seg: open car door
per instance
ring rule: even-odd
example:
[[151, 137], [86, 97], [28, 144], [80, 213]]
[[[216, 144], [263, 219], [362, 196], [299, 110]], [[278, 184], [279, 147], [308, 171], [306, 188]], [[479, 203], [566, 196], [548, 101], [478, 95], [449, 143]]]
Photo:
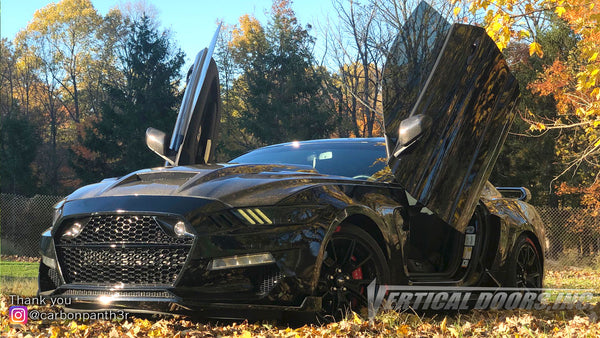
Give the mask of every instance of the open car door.
[[209, 46], [198, 53], [188, 76], [185, 92], [169, 147], [174, 154], [174, 165], [204, 164], [212, 161], [216, 140], [220, 116], [220, 89], [217, 65], [212, 56], [220, 29], [220, 24]]
[[517, 81], [510, 72], [502, 54], [483, 28], [468, 25], [447, 23], [443, 17], [423, 1], [403, 26], [392, 47], [385, 66], [383, 95], [384, 107], [385, 134], [388, 152], [388, 163], [398, 183], [404, 187], [409, 195], [459, 231], [463, 232], [472, 216], [482, 190], [490, 174], [514, 118], [513, 109], [519, 97]]
[[221, 107], [218, 69], [212, 55], [221, 26], [220, 24], [209, 47], [199, 52], [188, 74], [186, 87], [174, 129], [168, 145], [169, 136], [162, 131], [149, 127], [146, 132], [146, 142], [149, 148], [161, 157], [167, 161], [166, 165], [180, 165], [203, 164], [212, 162], [215, 147]]

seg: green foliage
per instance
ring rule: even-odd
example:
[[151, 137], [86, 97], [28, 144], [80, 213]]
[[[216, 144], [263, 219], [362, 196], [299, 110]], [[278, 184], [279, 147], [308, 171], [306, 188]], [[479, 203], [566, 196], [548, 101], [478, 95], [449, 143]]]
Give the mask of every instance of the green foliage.
[[80, 177], [87, 182], [94, 181], [103, 176], [118, 176], [141, 168], [162, 165], [162, 161], [145, 146], [145, 130], [151, 126], [168, 132], [172, 130], [176, 115], [176, 109], [180, 101], [180, 96], [177, 89], [180, 78], [180, 70], [184, 61], [183, 53], [179, 50], [174, 52], [168, 34], [158, 31], [147, 16], [142, 18], [130, 24], [126, 42], [121, 48], [120, 61], [123, 68], [119, 70], [124, 74], [124, 83], [114, 82], [106, 85], [107, 99], [103, 104], [101, 117], [84, 126], [80, 135], [81, 146], [74, 148], [74, 165]]
[[32, 169], [32, 164], [36, 156], [36, 151], [39, 141], [35, 127], [30, 121], [22, 117], [14, 116], [7, 116], [2, 121], [0, 125], [0, 157], [2, 160], [0, 167], [0, 181], [2, 191], [7, 193], [28, 194], [34, 192], [36, 187]]
[[[311, 51], [313, 40], [308, 31], [298, 23], [288, 1], [274, 1], [269, 22], [265, 28], [255, 19], [248, 16], [240, 17], [240, 27], [233, 30], [233, 37], [229, 45], [233, 59], [241, 74], [226, 91], [225, 96], [231, 99], [223, 105], [232, 110], [223, 112], [230, 124], [237, 124], [244, 127], [238, 129], [238, 133], [245, 133], [248, 140], [248, 147], [286, 141], [328, 137], [333, 128], [331, 121], [332, 113], [323, 87], [328, 75], [326, 71], [315, 66], [315, 62]], [[225, 125], [224, 129], [232, 129]]]

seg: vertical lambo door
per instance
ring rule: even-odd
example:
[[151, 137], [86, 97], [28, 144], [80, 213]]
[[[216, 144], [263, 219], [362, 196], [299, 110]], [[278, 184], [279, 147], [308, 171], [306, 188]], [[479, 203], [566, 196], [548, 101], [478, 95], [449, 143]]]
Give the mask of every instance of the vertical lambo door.
[[162, 132], [153, 128], [149, 128], [146, 133], [146, 142], [149, 148], [166, 160], [167, 165], [180, 165], [203, 164], [212, 162], [215, 148], [220, 115], [220, 89], [217, 65], [212, 56], [221, 26], [219, 25], [210, 45], [198, 53], [188, 74], [186, 87], [174, 129], [168, 145], [169, 136]]
[[483, 188], [490, 174], [514, 117], [513, 109], [519, 95], [517, 82], [510, 72], [502, 54], [483, 28], [460, 24], [451, 24], [423, 1], [406, 22], [393, 45], [385, 66], [384, 89], [384, 117], [388, 162], [397, 182], [406, 189], [409, 203], [416, 210], [409, 222], [408, 242], [405, 247], [405, 261], [411, 273], [452, 274], [460, 267], [469, 265], [463, 259], [465, 232], [474, 233], [470, 223]]

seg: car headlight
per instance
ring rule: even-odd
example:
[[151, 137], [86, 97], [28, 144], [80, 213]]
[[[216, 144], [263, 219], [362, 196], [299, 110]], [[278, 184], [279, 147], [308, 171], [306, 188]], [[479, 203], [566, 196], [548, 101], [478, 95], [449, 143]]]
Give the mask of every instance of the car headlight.
[[174, 232], [176, 236], [181, 237], [190, 234], [186, 227], [186, 225], [183, 221], [179, 221], [174, 225], [173, 229], [173, 233]]
[[195, 237], [194, 232], [191, 227], [187, 223], [182, 220], [178, 218], [165, 216], [161, 216], [159, 217], [155, 217], [155, 219], [163, 228], [168, 233], [177, 237]]
[[83, 227], [82, 222], [74, 222], [71, 226], [67, 228], [67, 229], [62, 235], [62, 237], [70, 238], [74, 238], [78, 236], [80, 234]]

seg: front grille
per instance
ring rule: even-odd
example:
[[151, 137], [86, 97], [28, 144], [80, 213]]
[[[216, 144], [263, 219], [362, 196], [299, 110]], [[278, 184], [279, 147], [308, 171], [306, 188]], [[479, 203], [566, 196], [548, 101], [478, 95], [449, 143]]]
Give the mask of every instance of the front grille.
[[[193, 236], [178, 237], [165, 231], [155, 216], [115, 215], [103, 215], [90, 218], [70, 221], [59, 231], [56, 248], [58, 260], [66, 283], [94, 284], [157, 285], [173, 285], [182, 270], [194, 240]], [[82, 225], [80, 234], [76, 237], [60, 236], [78, 221]]]
[[172, 284], [183, 267], [189, 250], [184, 248], [113, 248], [61, 247], [63, 273], [68, 283], [99, 283], [114, 284], [118, 283], [131, 284]]

